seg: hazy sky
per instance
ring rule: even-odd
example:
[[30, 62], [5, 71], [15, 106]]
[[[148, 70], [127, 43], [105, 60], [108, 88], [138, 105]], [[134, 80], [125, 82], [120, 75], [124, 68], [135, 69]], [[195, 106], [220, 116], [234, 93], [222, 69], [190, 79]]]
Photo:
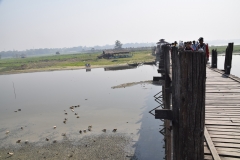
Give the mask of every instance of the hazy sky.
[[15, 50], [22, 50], [36, 48], [54, 48], [80, 46], [89, 46], [110, 44], [114, 44], [114, 41], [118, 39], [123, 43], [136, 42], [155, 42], [164, 37], [166, 40], [171, 42], [175, 40], [190, 40], [197, 39], [202, 35], [206, 40], [229, 39], [240, 39], [240, 0], [0, 0], [0, 51]]

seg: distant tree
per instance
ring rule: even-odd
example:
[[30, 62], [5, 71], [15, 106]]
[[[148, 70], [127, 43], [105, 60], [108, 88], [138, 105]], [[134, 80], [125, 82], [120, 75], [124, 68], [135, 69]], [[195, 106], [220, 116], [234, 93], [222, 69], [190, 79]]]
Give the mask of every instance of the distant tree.
[[116, 40], [115, 43], [114, 49], [122, 49], [122, 43], [118, 40]]
[[61, 53], [57, 51], [56, 54], [60, 54]]
[[1, 60], [1, 56], [0, 54], [0, 58]]

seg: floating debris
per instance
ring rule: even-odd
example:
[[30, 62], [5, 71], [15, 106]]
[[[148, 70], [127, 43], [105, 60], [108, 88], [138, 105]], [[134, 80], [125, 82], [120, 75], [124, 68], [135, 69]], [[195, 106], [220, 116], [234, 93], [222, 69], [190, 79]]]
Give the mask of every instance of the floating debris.
[[56, 126], [53, 126], [54, 129], [56, 129]]
[[113, 132], [116, 132], [117, 130], [118, 129], [113, 129], [112, 133]]
[[104, 132], [106, 132], [106, 129], [101, 130]]
[[16, 143], [20, 143], [21, 141], [22, 140], [17, 140]]

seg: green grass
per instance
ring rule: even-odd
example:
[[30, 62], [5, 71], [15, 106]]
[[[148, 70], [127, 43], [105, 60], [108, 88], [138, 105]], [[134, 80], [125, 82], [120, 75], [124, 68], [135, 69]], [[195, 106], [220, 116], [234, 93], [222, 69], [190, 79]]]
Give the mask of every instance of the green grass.
[[[217, 49], [218, 53], [225, 53], [227, 46], [213, 46], [209, 47], [209, 49], [210, 53], [212, 50], [213, 49]], [[233, 53], [240, 53], [240, 45], [234, 45], [233, 49]]]
[[96, 58], [102, 53], [87, 53], [83, 54], [79, 53], [78, 54], [58, 55], [49, 56], [35, 57], [21, 58], [1, 59], [0, 62], [0, 73], [2, 73], [10, 71], [17, 71], [21, 72], [21, 70], [34, 69], [60, 68], [85, 66], [86, 63], [90, 63], [92, 66], [97, 65], [115, 65], [134, 62], [139, 62], [150, 61], [154, 60], [155, 57], [151, 55], [151, 51], [139, 51], [137, 52], [132, 52], [133, 56], [129, 58], [109, 59], [100, 59]]

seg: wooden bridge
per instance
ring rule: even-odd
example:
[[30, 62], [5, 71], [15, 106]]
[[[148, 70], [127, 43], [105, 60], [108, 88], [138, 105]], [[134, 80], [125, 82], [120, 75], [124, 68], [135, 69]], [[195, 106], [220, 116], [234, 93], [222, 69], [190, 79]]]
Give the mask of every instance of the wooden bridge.
[[205, 133], [204, 152], [204, 159], [211, 159], [235, 160], [240, 159], [240, 97], [240, 78], [231, 75], [227, 75], [222, 71], [217, 69], [213, 69], [207, 66], [207, 72], [206, 87], [205, 124]]
[[209, 160], [235, 160], [240, 159], [240, 78], [230, 74], [233, 45], [231, 42], [226, 50], [224, 70], [217, 69], [217, 54], [215, 50], [212, 51], [212, 66], [206, 65], [205, 53], [201, 52], [195, 52], [179, 50], [175, 47], [171, 47], [166, 44], [161, 46], [160, 60], [158, 72], [162, 74], [162, 77], [154, 77], [154, 80], [164, 80], [163, 95], [164, 109], [159, 110], [155, 110], [155, 119], [164, 119], [165, 127], [165, 154], [167, 160], [181, 160], [185, 159], [190, 160], [200, 160], [204, 159]]

